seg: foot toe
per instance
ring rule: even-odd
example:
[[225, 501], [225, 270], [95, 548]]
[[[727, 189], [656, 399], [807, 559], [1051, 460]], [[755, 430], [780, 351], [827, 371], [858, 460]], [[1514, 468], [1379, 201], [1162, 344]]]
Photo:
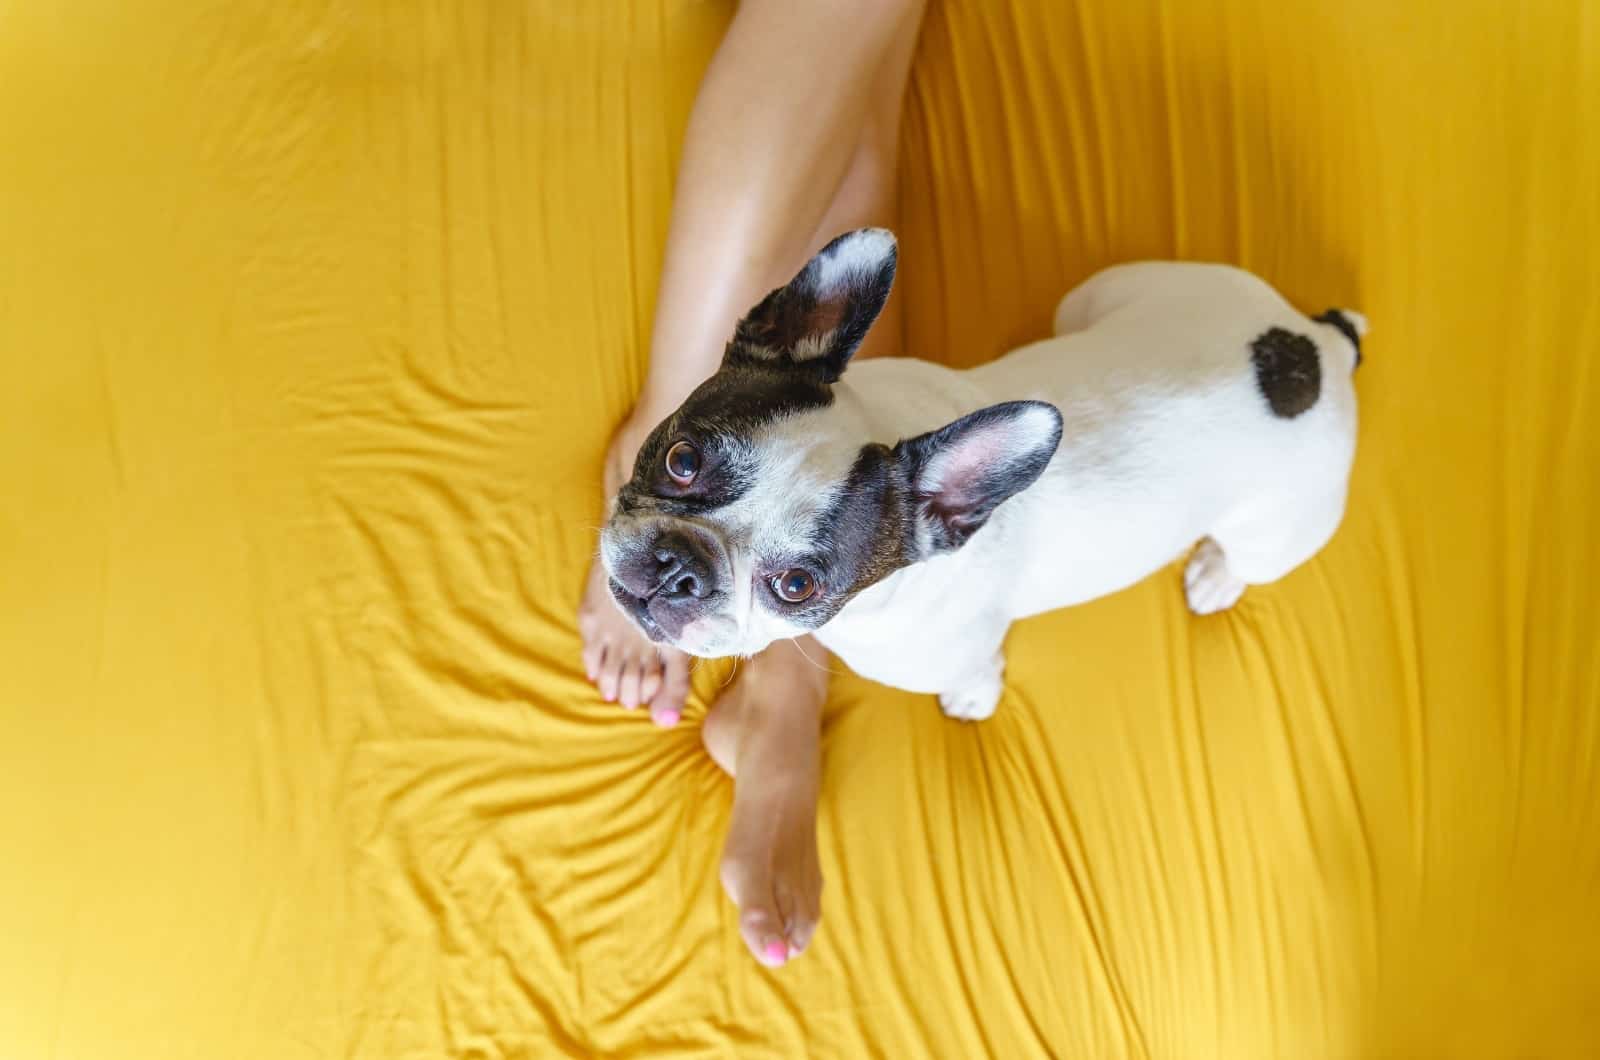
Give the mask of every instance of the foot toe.
[[581, 655], [587, 679], [592, 683], [596, 681], [604, 654], [604, 642], [596, 639], [587, 639], [584, 643]]
[[804, 952], [813, 937], [820, 919], [820, 898], [821, 880], [800, 880], [795, 887], [777, 886], [779, 905], [784, 917], [785, 934], [788, 944], [787, 957], [792, 958]]
[[640, 692], [642, 661], [635, 656], [630, 656], [624, 662], [621, 668], [618, 683], [618, 697], [623, 706], [631, 710], [637, 707], [641, 701]]
[[780, 917], [769, 888], [761, 888], [760, 892], [766, 894], [764, 899], [746, 899], [749, 903], [740, 911], [740, 933], [751, 952], [761, 963], [769, 967], [779, 967], [787, 961], [789, 953], [789, 944], [784, 936]]
[[660, 689], [662, 681], [661, 662], [659, 653], [652, 652], [644, 662], [640, 680], [639, 693], [639, 703], [647, 703], [653, 701]]
[[661, 667], [658, 685], [653, 695], [648, 698], [652, 720], [659, 726], [666, 728], [674, 727], [681, 718], [689, 689], [689, 658], [682, 653], [669, 651], [662, 653]]
[[623, 656], [614, 646], [608, 646], [598, 668], [597, 682], [602, 698], [608, 702], [615, 702], [618, 696]]

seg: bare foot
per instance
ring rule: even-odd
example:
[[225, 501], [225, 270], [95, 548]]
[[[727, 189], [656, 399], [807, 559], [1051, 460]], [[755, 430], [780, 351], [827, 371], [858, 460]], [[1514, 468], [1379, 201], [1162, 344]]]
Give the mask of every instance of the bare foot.
[[578, 613], [578, 627], [582, 638], [585, 671], [607, 701], [619, 701], [630, 710], [647, 703], [653, 720], [665, 728], [678, 723], [689, 689], [689, 660], [684, 654], [652, 644], [617, 608], [607, 586], [608, 577], [601, 562], [594, 562]]
[[780, 966], [806, 949], [819, 923], [822, 881], [816, 844], [820, 719], [829, 674], [820, 667], [827, 653], [813, 642], [780, 641], [746, 664], [734, 684], [714, 705], [702, 729], [705, 746], [720, 766], [735, 777], [734, 807], [721, 863], [721, 882], [740, 912], [740, 934], [757, 959], [770, 967]]
[[[689, 661], [686, 655], [654, 644], [618, 609], [608, 587], [608, 575], [598, 558], [592, 564], [577, 615], [586, 674], [607, 701], [619, 701], [630, 710], [647, 703], [653, 720], [662, 727], [671, 727], [680, 720], [689, 688]], [[619, 430], [608, 448], [603, 473], [603, 488], [608, 499], [617, 495], [644, 435], [638, 424], [649, 419], [648, 413], [636, 412]]]

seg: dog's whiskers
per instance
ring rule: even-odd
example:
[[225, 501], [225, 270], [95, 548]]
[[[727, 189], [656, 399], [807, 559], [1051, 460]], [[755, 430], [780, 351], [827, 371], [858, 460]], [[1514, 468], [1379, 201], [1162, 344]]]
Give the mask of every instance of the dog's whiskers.
[[727, 675], [719, 687], [719, 691], [727, 688], [732, 682], [739, 668], [740, 656], [733, 656], [733, 664], [730, 668]]
[[831, 667], [817, 662], [813, 659], [805, 652], [800, 638], [796, 638], [794, 642], [796, 649], [807, 662], [815, 668], [832, 676], [835, 674]]

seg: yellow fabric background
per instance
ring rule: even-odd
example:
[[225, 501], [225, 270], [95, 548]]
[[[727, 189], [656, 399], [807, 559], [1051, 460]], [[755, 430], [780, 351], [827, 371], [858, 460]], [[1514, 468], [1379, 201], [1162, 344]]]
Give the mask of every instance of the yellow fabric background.
[[730, 12], [725, 2], [150, 2], [0, 5], [0, 1053], [9, 1058], [724, 1056], [1574, 1057], [1600, 1055], [1600, 665], [1600, 501], [1600, 15], [1585, 0], [1417, 5], [1370, 0], [943, 3], [929, 13], [906, 106], [902, 273], [912, 351], [971, 364], [1044, 332], [1055, 298], [1098, 265], [1143, 255], [1222, 259], [1258, 270], [1307, 310], [1351, 304], [1374, 323], [1358, 384], [1364, 422], [1348, 518], [1323, 556], [1221, 619], [1188, 617], [1172, 570], [1114, 598], [1023, 624], [1010, 642], [1010, 689], [996, 719], [974, 728], [944, 722], [932, 702], [842, 678], [828, 716], [822, 825], [826, 918], [813, 953], [776, 975], [746, 957], [714, 875], [730, 787], [698, 749], [696, 723], [726, 668], [704, 667], [689, 724], [667, 735], [594, 696], [580, 674], [572, 614], [597, 519], [598, 452], [639, 385], [676, 154], [694, 88]]

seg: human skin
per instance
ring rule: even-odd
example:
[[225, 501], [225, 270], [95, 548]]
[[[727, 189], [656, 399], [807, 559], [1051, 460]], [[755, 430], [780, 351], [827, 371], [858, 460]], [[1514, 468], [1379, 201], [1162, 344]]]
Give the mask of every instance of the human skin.
[[[603, 468], [607, 501], [628, 477], [645, 436], [715, 370], [738, 318], [793, 275], [814, 252], [839, 233], [866, 226], [894, 227], [900, 109], [925, 0], [743, 0], [702, 81], [687, 127], [663, 264], [647, 376], [639, 401], [612, 439]], [[742, 665], [734, 683], [712, 704], [701, 735], [713, 759], [734, 778], [734, 808], [720, 868], [724, 888], [740, 911], [740, 934], [760, 962], [776, 967], [806, 949], [818, 925], [822, 884], [815, 838], [821, 712], [827, 689], [827, 652], [807, 638], [776, 644]], [[656, 725], [677, 725], [688, 691], [688, 658], [647, 640], [614, 605], [602, 565], [593, 564], [578, 613], [586, 673], [608, 701], [647, 707]], [[857, 357], [894, 355], [901, 340], [898, 300], [892, 298]]]

